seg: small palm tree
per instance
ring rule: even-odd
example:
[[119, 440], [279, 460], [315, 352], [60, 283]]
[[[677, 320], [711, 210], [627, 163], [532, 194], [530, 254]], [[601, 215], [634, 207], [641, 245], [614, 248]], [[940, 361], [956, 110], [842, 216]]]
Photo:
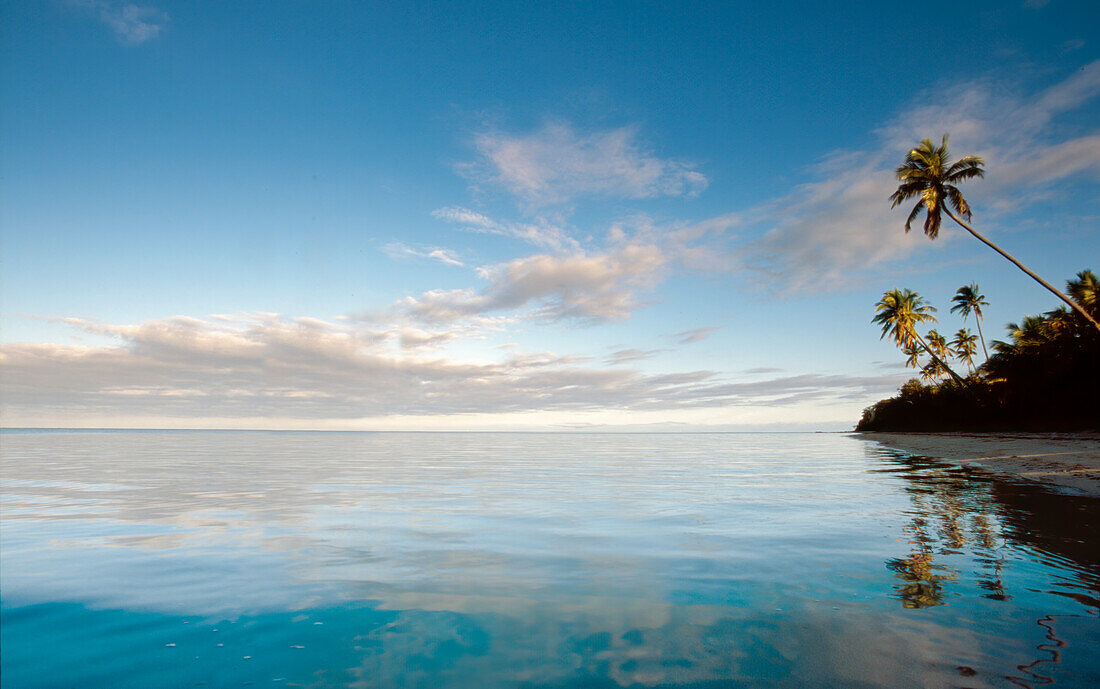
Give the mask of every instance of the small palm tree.
[[943, 367], [955, 380], [961, 383], [963, 379], [941, 360], [918, 333], [915, 327], [921, 322], [936, 322], [934, 315], [935, 308], [927, 304], [926, 300], [918, 294], [907, 289], [902, 290], [895, 287], [885, 293], [876, 306], [876, 314], [872, 322], [882, 326], [881, 340], [890, 334], [896, 345], [904, 350], [920, 344], [933, 360]]
[[964, 321], [973, 313], [976, 319], [976, 324], [985, 357], [988, 361], [988, 352], [981, 329], [982, 307], [989, 305], [976, 283], [971, 283], [958, 289], [952, 300], [954, 304], [949, 311], [953, 313], [960, 313]]
[[930, 329], [927, 335], [928, 344], [930, 348], [940, 360], [931, 362], [928, 367], [934, 377], [944, 377], [947, 372], [947, 367], [946, 362], [953, 354], [945, 337], [940, 334], [934, 329]]
[[939, 147], [935, 146], [930, 139], [923, 139], [917, 147], [910, 150], [903, 164], [896, 169], [896, 175], [901, 183], [890, 198], [893, 208], [915, 197], [920, 197], [904, 224], [906, 232], [910, 231], [912, 223], [923, 209], [926, 213], [923, 232], [932, 240], [939, 234], [943, 212], [976, 238], [1004, 257], [1055, 295], [1100, 330], [1100, 323], [1081, 306], [1027, 268], [1015, 258], [977, 232], [958, 215], [971, 219], [970, 207], [955, 184], [970, 179], [984, 176], [982, 159], [976, 156], [966, 156], [952, 163], [947, 147], [949, 137], [945, 134]]
[[977, 341], [979, 339], [967, 329], [962, 328], [958, 330], [950, 344], [953, 347], [956, 357], [967, 364], [972, 373], [974, 369], [972, 358], [976, 352]]
[[914, 341], [913, 345], [901, 348], [903, 352], [907, 357], [905, 364], [906, 368], [921, 368], [919, 364], [918, 358], [923, 351]]
[[945, 367], [938, 360], [932, 360], [921, 369], [921, 376], [925, 381], [934, 382], [943, 377], [946, 373]]
[[945, 337], [940, 334], [934, 328], [928, 331], [927, 340], [930, 347], [938, 357], [945, 360], [951, 356], [952, 352]]

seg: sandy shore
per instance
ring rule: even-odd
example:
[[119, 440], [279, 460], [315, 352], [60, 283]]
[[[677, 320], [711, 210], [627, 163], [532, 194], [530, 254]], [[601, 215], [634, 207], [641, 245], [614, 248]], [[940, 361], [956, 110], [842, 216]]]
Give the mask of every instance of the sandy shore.
[[1100, 434], [1067, 434], [921, 433], [861, 432], [853, 437], [876, 441], [892, 448], [964, 465], [975, 465], [990, 470], [1051, 484], [1100, 497]]

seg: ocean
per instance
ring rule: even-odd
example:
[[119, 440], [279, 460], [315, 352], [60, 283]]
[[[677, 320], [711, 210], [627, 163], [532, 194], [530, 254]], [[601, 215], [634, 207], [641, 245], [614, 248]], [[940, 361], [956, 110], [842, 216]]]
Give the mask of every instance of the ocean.
[[323, 687], [1084, 687], [1100, 686], [1100, 501], [907, 454], [846, 434], [783, 433], [643, 434], [553, 433], [373, 433], [221, 431], [6, 431], [0, 434], [0, 674], [4, 688]]

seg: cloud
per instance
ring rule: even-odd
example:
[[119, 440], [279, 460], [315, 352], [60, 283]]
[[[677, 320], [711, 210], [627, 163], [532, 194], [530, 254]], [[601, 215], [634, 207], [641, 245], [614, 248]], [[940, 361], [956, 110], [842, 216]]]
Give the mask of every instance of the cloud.
[[609, 355], [605, 361], [610, 365], [618, 365], [635, 361], [651, 358], [667, 350], [661, 349], [645, 350], [633, 348], [629, 348], [616, 351]]
[[708, 337], [714, 332], [720, 329], [718, 326], [708, 326], [682, 331], [671, 336], [681, 344], [688, 344], [700, 341]]
[[605, 322], [623, 319], [641, 304], [636, 294], [655, 286], [668, 259], [659, 247], [651, 245], [626, 242], [604, 253], [589, 255], [581, 253], [563, 256], [541, 254], [524, 257], [478, 270], [480, 275], [490, 283], [482, 289], [433, 290], [416, 297], [408, 297], [394, 304], [397, 310], [418, 321], [433, 323], [449, 323], [494, 312], [534, 307], [528, 317], [549, 320], [571, 318], [589, 322]]
[[483, 214], [461, 207], [446, 207], [432, 212], [433, 217], [459, 225], [463, 231], [517, 238], [544, 249], [559, 251], [577, 251], [580, 247], [579, 243], [568, 235], [565, 230], [543, 218], [538, 218], [535, 223], [507, 223], [495, 221]]
[[724, 382], [712, 371], [691, 371], [647, 376], [633, 370], [589, 368], [584, 357], [551, 353], [507, 354], [501, 361], [471, 363], [401, 348], [414, 333], [363, 329], [310, 318], [287, 319], [270, 313], [216, 320], [179, 317], [130, 325], [114, 325], [69, 318], [70, 325], [118, 340], [111, 346], [82, 346], [19, 342], [0, 346], [0, 391], [8, 418], [79, 422], [82, 417], [111, 418], [140, 415], [169, 419], [246, 418], [351, 419], [396, 415], [431, 415], [586, 410], [670, 410], [731, 405], [790, 404], [809, 399], [868, 399], [897, 387], [899, 377], [791, 376], [774, 380], [739, 383]]
[[1027, 98], [998, 82], [983, 80], [941, 88], [876, 132], [876, 145], [862, 150], [837, 151], [811, 169], [811, 181], [748, 214], [766, 230], [758, 239], [741, 247], [737, 267], [756, 275], [758, 281], [779, 292], [794, 292], [805, 288], [844, 287], [866, 272], [906, 258], [920, 248], [938, 248], [958, 234], [949, 232], [933, 245], [918, 231], [906, 234], [901, 230], [908, 208], [890, 210], [888, 198], [896, 186], [892, 170], [919, 139], [950, 133], [954, 155], [976, 154], [985, 158], [987, 176], [963, 188], [985, 232], [995, 232], [997, 215], [1019, 209], [1049, 193], [1050, 184], [1074, 175], [1100, 174], [1100, 129], [1057, 141], [1052, 138], [1052, 120], [1083, 105], [1100, 94], [1100, 61], [1085, 65], [1071, 77]]
[[659, 158], [638, 142], [638, 129], [632, 126], [583, 134], [564, 124], [549, 124], [524, 136], [496, 132], [482, 133], [475, 138], [475, 146], [482, 159], [464, 168], [476, 181], [497, 184], [534, 207], [571, 202], [576, 198], [606, 196], [631, 199], [643, 199], [664, 196], [696, 195], [706, 188], [709, 180], [689, 163]]
[[1063, 53], [1069, 53], [1081, 49], [1086, 45], [1086, 41], [1079, 39], [1071, 39], [1066, 41], [1060, 46]]
[[402, 350], [413, 350], [425, 348], [435, 348], [440, 347], [452, 341], [460, 334], [454, 330], [432, 332], [410, 327], [403, 327], [396, 330]]
[[448, 249], [436, 247], [413, 248], [399, 241], [394, 241], [387, 244], [382, 248], [384, 253], [394, 259], [412, 258], [426, 258], [438, 261], [447, 265], [460, 266], [465, 265], [454, 251]]
[[785, 369], [780, 368], [770, 367], [757, 367], [755, 368], [746, 369], [743, 373], [750, 375], [756, 375], [770, 373], [776, 373], [781, 372]]
[[100, 21], [111, 29], [119, 40], [125, 44], [134, 45], [140, 44], [157, 37], [165, 28], [169, 18], [167, 13], [157, 8], [127, 3], [113, 2], [109, 0], [75, 0], [73, 4], [93, 12]]

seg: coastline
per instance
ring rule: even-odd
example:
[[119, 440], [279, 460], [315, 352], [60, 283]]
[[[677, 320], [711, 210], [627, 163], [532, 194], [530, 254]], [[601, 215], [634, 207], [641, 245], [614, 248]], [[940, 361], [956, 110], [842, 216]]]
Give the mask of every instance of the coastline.
[[1100, 497], [1100, 433], [998, 433], [952, 432], [932, 433], [865, 431], [852, 433], [852, 437], [876, 441], [892, 448], [966, 466], [977, 466], [990, 471], [1048, 484], [1089, 496]]

